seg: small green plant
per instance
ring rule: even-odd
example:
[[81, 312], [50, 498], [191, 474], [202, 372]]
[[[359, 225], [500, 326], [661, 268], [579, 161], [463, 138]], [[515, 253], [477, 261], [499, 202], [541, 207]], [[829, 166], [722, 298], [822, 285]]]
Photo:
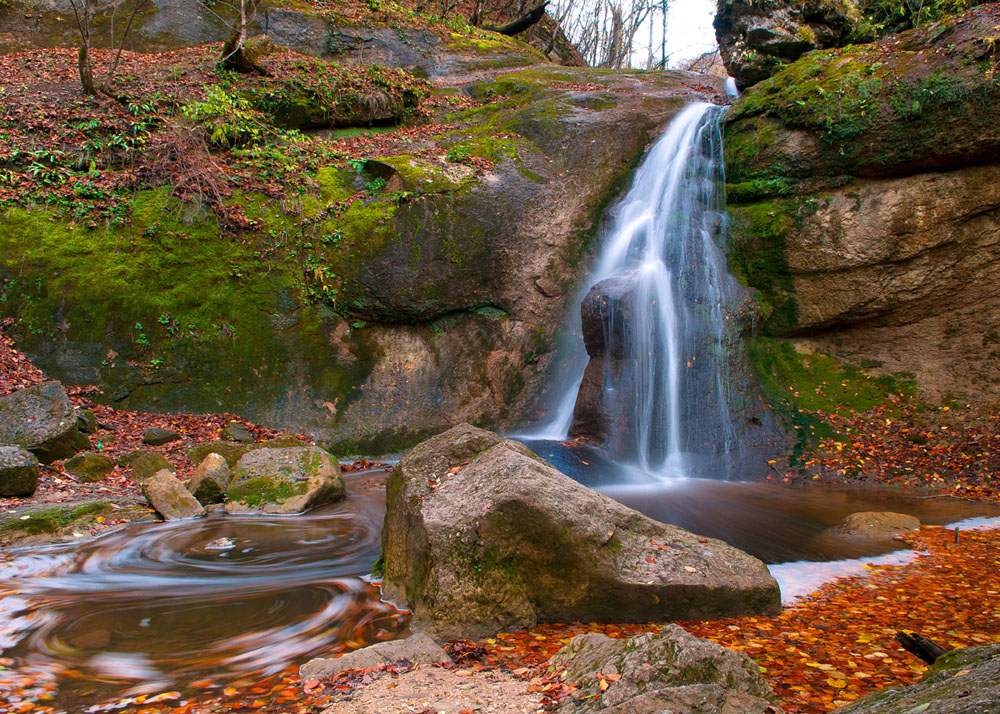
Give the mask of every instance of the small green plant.
[[371, 196], [372, 196], [379, 192], [387, 183], [385, 179], [380, 177], [377, 177], [366, 183], [364, 187], [366, 192]]
[[218, 84], [207, 87], [204, 100], [187, 103], [182, 110], [184, 115], [208, 130], [210, 143], [222, 147], [231, 147], [258, 144], [277, 132], [267, 125], [262, 114], [254, 109], [250, 101], [240, 96], [229, 93]]
[[367, 159], [361, 159], [353, 158], [348, 160], [348, 165], [352, 168], [359, 172], [363, 170], [367, 162]]
[[459, 147], [452, 147], [449, 151], [446, 158], [450, 162], [464, 164], [470, 164], [470, 155], [468, 151]]

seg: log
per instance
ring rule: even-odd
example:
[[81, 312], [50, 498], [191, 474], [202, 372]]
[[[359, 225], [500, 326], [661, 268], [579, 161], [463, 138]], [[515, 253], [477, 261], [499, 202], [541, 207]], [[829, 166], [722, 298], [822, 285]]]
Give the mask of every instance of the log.
[[896, 633], [895, 637], [902, 647], [912, 654], [929, 664], [933, 664], [938, 657], [950, 651], [950, 650], [939, 645], [933, 641], [915, 632], [909, 633], [902, 631]]
[[549, 4], [549, 0], [547, 0], [520, 18], [508, 24], [498, 28], [490, 26], [485, 28], [509, 36], [514, 36], [526, 30], [541, 20], [545, 13], [545, 8]]

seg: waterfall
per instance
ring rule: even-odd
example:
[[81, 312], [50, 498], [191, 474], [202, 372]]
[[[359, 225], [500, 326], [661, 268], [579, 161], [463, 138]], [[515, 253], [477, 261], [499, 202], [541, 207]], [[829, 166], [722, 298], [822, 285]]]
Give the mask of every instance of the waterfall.
[[725, 109], [706, 103], [690, 104], [676, 117], [637, 170], [631, 188], [619, 204], [601, 242], [599, 257], [581, 301], [584, 340], [589, 360], [585, 366], [579, 359], [551, 412], [551, 418], [532, 435], [539, 439], [590, 438], [615, 460], [636, 465], [643, 472], [660, 477], [703, 475], [731, 467], [741, 448], [740, 428], [735, 422], [732, 404], [749, 402], [734, 390], [741, 378], [731, 376], [734, 346], [740, 353], [738, 334], [747, 298], [746, 290], [729, 275], [721, 244], [725, 232], [724, 175], [720, 121]]

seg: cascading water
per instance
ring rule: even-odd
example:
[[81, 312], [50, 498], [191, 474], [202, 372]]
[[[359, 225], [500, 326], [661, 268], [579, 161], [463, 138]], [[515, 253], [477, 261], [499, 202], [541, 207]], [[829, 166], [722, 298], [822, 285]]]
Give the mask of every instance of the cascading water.
[[747, 293], [727, 272], [725, 256], [719, 244], [725, 228], [724, 177], [720, 120], [725, 110], [709, 103], [690, 104], [676, 117], [637, 171], [632, 186], [617, 208], [582, 304], [584, 342], [590, 359], [585, 368], [576, 366], [576, 378], [563, 390], [550, 421], [533, 436], [552, 439], [585, 436], [603, 444], [604, 451], [614, 459], [635, 464], [644, 473], [659, 476], [727, 475], [742, 447], [739, 427], [731, 404], [748, 403], [740, 378], [732, 373], [741, 313], [745, 315]]

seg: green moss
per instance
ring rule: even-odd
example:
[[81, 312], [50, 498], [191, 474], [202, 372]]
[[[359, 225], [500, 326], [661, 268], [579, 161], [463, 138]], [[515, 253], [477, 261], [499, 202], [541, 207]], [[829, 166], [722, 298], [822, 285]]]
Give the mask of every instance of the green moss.
[[227, 490], [227, 500], [251, 506], [257, 506], [263, 503], [280, 503], [293, 497], [306, 493], [308, 486], [306, 482], [292, 482], [277, 476], [261, 476], [240, 481], [229, 486]]
[[28, 518], [22, 520], [21, 517], [7, 518], [0, 526], [1, 531], [19, 531], [31, 535], [47, 533], [54, 533], [80, 520], [91, 516], [95, 517], [107, 513], [112, 510], [110, 503], [102, 500], [85, 503], [77, 506], [62, 506], [40, 509], [32, 511], [28, 514]]
[[832, 413], [863, 412], [877, 406], [889, 404], [900, 398], [911, 399], [916, 395], [916, 384], [911, 375], [903, 374], [874, 377], [853, 366], [841, 363], [823, 354], [799, 350], [788, 340], [757, 337], [750, 343], [750, 358], [762, 389], [773, 409], [789, 426], [795, 438], [792, 456], [793, 465], [821, 438], [835, 438], [842, 441], [850, 440], [846, 434], [838, 434], [815, 414]]
[[764, 330], [769, 334], [782, 334], [798, 326], [797, 307], [794, 297], [794, 284], [789, 268], [787, 254], [787, 234], [793, 225], [792, 202], [769, 201], [743, 206], [731, 206], [732, 228], [728, 259], [731, 272], [743, 283], [756, 289]]

